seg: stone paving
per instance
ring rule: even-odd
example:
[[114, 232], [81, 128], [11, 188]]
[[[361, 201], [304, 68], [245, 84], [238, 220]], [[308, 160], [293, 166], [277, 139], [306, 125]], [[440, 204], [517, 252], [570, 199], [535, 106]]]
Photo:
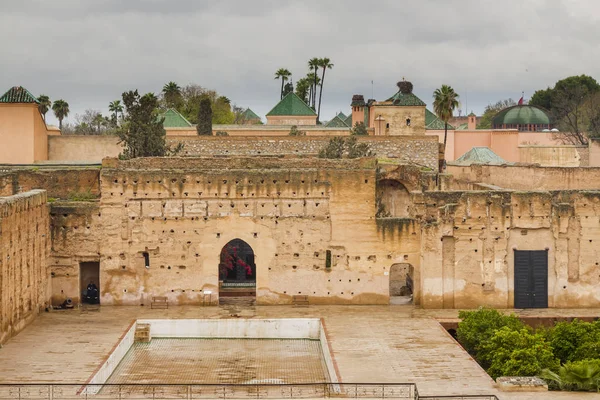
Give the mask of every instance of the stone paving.
[[[172, 307], [166, 310], [153, 310], [146, 307], [102, 307], [99, 312], [57, 311], [42, 314], [20, 334], [8, 341], [0, 351], [0, 383], [48, 382], [77, 383], [86, 381], [108, 354], [131, 322], [137, 318], [267, 318], [319, 317], [323, 319], [342, 382], [374, 382], [383, 383], [416, 382], [420, 395], [442, 395], [495, 394], [501, 399], [600, 399], [600, 395], [580, 393], [498, 393], [493, 381], [440, 325], [435, 318], [449, 320], [457, 318], [458, 312], [453, 310], [424, 310], [409, 306], [313, 306], [302, 308], [287, 306], [257, 307], [240, 307], [233, 305], [225, 307]], [[584, 316], [599, 316], [600, 310], [558, 310], [524, 311], [528, 315], [537, 315], [545, 317]]]

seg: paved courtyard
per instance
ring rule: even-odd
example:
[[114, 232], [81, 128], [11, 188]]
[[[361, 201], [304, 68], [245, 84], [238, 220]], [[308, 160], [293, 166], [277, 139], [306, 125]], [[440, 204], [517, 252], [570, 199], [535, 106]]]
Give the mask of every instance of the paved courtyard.
[[[173, 307], [167, 310], [153, 310], [146, 307], [102, 307], [99, 312], [57, 311], [42, 314], [20, 334], [8, 341], [0, 351], [0, 383], [28, 382], [75, 383], [85, 382], [104, 360], [125, 330], [136, 318], [268, 318], [317, 317], [323, 319], [342, 382], [383, 383], [412, 382], [417, 384], [420, 395], [448, 395], [495, 394], [501, 399], [599, 399], [600, 395], [550, 392], [545, 394], [501, 393], [496, 390], [493, 381], [479, 366], [451, 337], [440, 325], [436, 319], [455, 320], [458, 312], [451, 310], [423, 310], [409, 306], [312, 306], [305, 308], [283, 306], [261, 307], [240, 307], [233, 305], [228, 307]], [[535, 315], [549, 317], [576, 316], [599, 316], [599, 310], [544, 310]]]

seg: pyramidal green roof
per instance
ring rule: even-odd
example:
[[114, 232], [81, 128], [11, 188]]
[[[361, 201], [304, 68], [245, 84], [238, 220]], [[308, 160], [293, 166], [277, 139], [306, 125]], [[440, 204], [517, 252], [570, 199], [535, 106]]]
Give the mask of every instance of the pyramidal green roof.
[[164, 117], [163, 127], [168, 128], [193, 127], [191, 123], [177, 111], [171, 108], [161, 115], [161, 117]]
[[23, 87], [19, 86], [14, 86], [5, 93], [0, 98], [0, 103], [31, 103], [40, 104], [36, 97], [31, 94], [28, 90]]
[[[441, 120], [432, 112], [427, 109], [425, 109], [425, 121], [426, 129], [429, 130], [444, 130], [445, 128], [445, 123]], [[448, 130], [453, 130], [455, 129], [452, 125], [448, 124]]]
[[269, 116], [317, 116], [316, 112], [309, 107], [303, 100], [294, 93], [291, 92], [285, 96], [270, 112], [265, 115]]
[[339, 112], [337, 115], [339, 118], [345, 121], [347, 117], [343, 112]]
[[249, 108], [248, 108], [242, 113], [242, 117], [247, 120], [254, 120], [256, 119], [260, 120], [261, 119], [254, 111]]
[[468, 166], [474, 164], [503, 165], [506, 164], [513, 164], [506, 161], [496, 154], [493, 151], [486, 147], [474, 147], [456, 160], [452, 162], [453, 165], [457, 165]]
[[411, 92], [412, 93], [403, 93], [399, 90], [395, 95], [385, 101], [392, 102], [394, 106], [427, 106], [424, 102]]
[[346, 125], [352, 128], [353, 127], [352, 120], [352, 115], [350, 114], [345, 120]]
[[345, 120], [340, 117], [340, 114], [345, 117], [346, 116], [341, 113], [337, 115], [326, 124], [325, 123], [325, 127], [330, 128], [348, 128], [350, 127], [346, 124]]

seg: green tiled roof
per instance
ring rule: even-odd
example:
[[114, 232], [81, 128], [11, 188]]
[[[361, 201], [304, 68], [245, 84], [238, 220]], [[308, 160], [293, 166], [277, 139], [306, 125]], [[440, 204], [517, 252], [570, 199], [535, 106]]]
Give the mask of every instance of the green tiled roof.
[[343, 112], [339, 112], [337, 115], [339, 118], [345, 121], [347, 117]]
[[270, 112], [265, 115], [269, 116], [317, 116], [316, 112], [309, 107], [303, 100], [294, 93], [291, 92], [285, 96]]
[[256, 119], [260, 120], [261, 118], [254, 112], [249, 108], [248, 108], [242, 113], [242, 117], [247, 120], [256, 120]]
[[177, 111], [173, 109], [169, 109], [160, 116], [164, 118], [163, 126], [166, 128], [173, 128], [192, 127], [191, 123]]
[[467, 130], [468, 128], [468, 123], [464, 123], [462, 124], [457, 127], [456, 126], [456, 130]]
[[[425, 121], [426, 129], [429, 130], [444, 130], [445, 128], [445, 123], [441, 120], [432, 112], [427, 109], [425, 109]], [[448, 130], [453, 130], [455, 129], [452, 125], [448, 124]]]
[[412, 93], [403, 93], [399, 91], [397, 93], [386, 101], [393, 102], [393, 106], [426, 106], [426, 104], [415, 95]]
[[500, 157], [487, 147], [473, 147], [473, 148], [451, 163], [451, 164], [456, 165], [468, 166], [474, 164], [502, 165], [509, 164], [513, 164], [506, 161]]
[[340, 115], [345, 116], [341, 113], [337, 115], [326, 124], [325, 123], [325, 127], [330, 128], [336, 127], [337, 128], [347, 128], [351, 127], [347, 125], [344, 119], [341, 118]]
[[345, 120], [346, 125], [352, 128], [353, 126], [352, 119], [352, 115], [350, 114]]
[[6, 92], [0, 99], [0, 103], [31, 103], [40, 104], [36, 97], [31, 94], [28, 90], [23, 87], [19, 86], [15, 86]]
[[505, 124], [520, 125], [534, 124], [537, 125], [550, 125], [550, 119], [545, 111], [537, 107], [528, 105], [512, 106], [501, 111], [492, 119], [492, 127], [499, 127]]

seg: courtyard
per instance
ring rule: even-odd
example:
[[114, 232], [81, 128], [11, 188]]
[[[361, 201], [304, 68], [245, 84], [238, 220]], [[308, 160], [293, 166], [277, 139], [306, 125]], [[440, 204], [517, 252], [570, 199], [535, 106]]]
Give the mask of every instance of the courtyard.
[[[0, 384], [13, 383], [86, 383], [107, 357], [133, 321], [139, 318], [188, 319], [320, 318], [325, 329], [339, 380], [344, 383], [416, 383], [420, 396], [475, 395], [496, 395], [500, 399], [600, 399], [600, 395], [568, 392], [528, 393], [505, 393], [497, 391], [493, 381], [447, 332], [439, 323], [456, 321], [458, 310], [424, 310], [410, 306], [313, 306], [302, 308], [288, 306], [246, 307], [234, 305], [217, 307], [202, 307], [182, 306], [161, 310], [144, 307], [101, 307], [100, 311], [55, 311], [43, 314], [0, 349]], [[272, 368], [285, 367], [282, 373], [298, 376], [298, 382], [319, 381], [319, 365], [314, 356], [315, 352], [299, 341], [290, 348], [284, 342], [265, 353], [260, 344], [249, 343], [237, 348], [224, 344], [230, 355], [240, 359], [257, 355]], [[169, 364], [169, 359], [182, 359], [173, 355], [185, 353], [187, 358], [194, 358], [193, 353], [183, 347], [170, 347], [157, 362], [159, 369], [145, 368], [145, 372], [154, 371], [164, 384], [180, 384], [192, 382], [198, 377], [182, 374], [190, 366]], [[580, 310], [524, 310], [523, 315], [551, 318], [568, 316], [589, 317], [598, 315], [598, 309]], [[120, 383], [138, 381], [139, 377], [126, 378], [129, 366], [126, 361], [117, 368], [124, 373], [111, 378]], [[156, 342], [150, 345], [159, 347], [164, 339], [151, 339]], [[215, 351], [215, 358], [224, 356], [223, 351]], [[130, 352], [127, 357], [135, 357], [142, 353]], [[148, 360], [142, 360], [145, 366], [151, 366]], [[245, 368], [243, 362], [236, 367]], [[246, 367], [258, 366], [251, 363]], [[210, 347], [217, 350], [216, 344]]]

